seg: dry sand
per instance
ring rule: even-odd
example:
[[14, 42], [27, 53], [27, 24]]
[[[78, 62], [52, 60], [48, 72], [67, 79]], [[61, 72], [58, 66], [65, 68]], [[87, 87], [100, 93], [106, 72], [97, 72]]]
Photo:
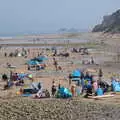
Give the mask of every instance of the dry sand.
[[[114, 49], [110, 49], [113, 43], [112, 39], [113, 40], [118, 43], [120, 42], [118, 39], [120, 38], [119, 35], [114, 35], [111, 39], [110, 35], [106, 35], [106, 36], [101, 33], [86, 33], [88, 34], [84, 33], [82, 34], [78, 34], [75, 38], [86, 39], [91, 40], [91, 43], [85, 43], [84, 46], [89, 47], [92, 49], [92, 50], [88, 56], [82, 56], [78, 53], [71, 53], [70, 51], [72, 47], [72, 43], [68, 46], [67, 46], [67, 51], [70, 52], [70, 57], [66, 58], [62, 57], [56, 57], [60, 66], [62, 66], [63, 70], [64, 71], [60, 71], [56, 72], [54, 67], [53, 64], [52, 57], [50, 56], [50, 52], [43, 50], [47, 55], [48, 53], [48, 61], [46, 61], [47, 66], [45, 70], [42, 70], [36, 73], [31, 71], [28, 71], [26, 65], [25, 67], [25, 62], [29, 59], [35, 56], [34, 52], [26, 58], [22, 57], [4, 57], [4, 52], [10, 53], [10, 52], [15, 50], [15, 47], [11, 47], [3, 48], [0, 51], [0, 74], [6, 73], [9, 74], [10, 70], [14, 71], [15, 72], [24, 72], [33, 73], [35, 82], [36, 81], [40, 81], [45, 89], [51, 90], [51, 85], [53, 80], [55, 80], [57, 85], [59, 82], [64, 86], [69, 88], [70, 87], [68, 83], [68, 76], [71, 71], [78, 68], [89, 68], [93, 69], [98, 70], [99, 67], [102, 67], [104, 72], [104, 77], [103, 79], [110, 82], [110, 78], [113, 72], [114, 73], [120, 73], [119, 69], [120, 69], [119, 63], [115, 62], [116, 54], [115, 49], [120, 45], [114, 46]], [[16, 91], [18, 91], [20, 87], [14, 87], [9, 90], [6, 91], [0, 90], [1, 94], [0, 95], [0, 103], [2, 106], [2, 111], [0, 112], [1, 118], [3, 120], [7, 120], [8, 118], [12, 120], [12, 117], [14, 120], [29, 119], [37, 119], [53, 120], [59, 118], [59, 120], [63, 120], [61, 119], [68, 120], [76, 120], [81, 118], [83, 120], [92, 120], [96, 119], [103, 120], [110, 120], [114, 119], [119, 120], [120, 116], [115, 117], [115, 115], [119, 114], [119, 108], [120, 102], [119, 100], [120, 96], [119, 94], [112, 98], [105, 98], [105, 99], [100, 101], [100, 100], [97, 101], [80, 98], [75, 98], [75, 100], [51, 100], [51, 99], [46, 101], [42, 100], [43, 101], [35, 101], [30, 98], [20, 98], [16, 95]], [[92, 55], [96, 61], [97, 65], [83, 65], [81, 64], [81, 60], [89, 60]], [[7, 61], [8, 62], [13, 65], [16, 66], [16, 69], [8, 69], [6, 66]], [[36, 54], [36, 56], [38, 51], [41, 52], [41, 49], [30, 48], [37, 53]], [[32, 82], [30, 81], [25, 81], [25, 87], [29, 87], [27, 86]], [[0, 84], [0, 88], [2, 88], [5, 83], [1, 80]], [[104, 45], [101, 44], [101, 40], [103, 40], [104, 38]], [[112, 114], [108, 109], [112, 109], [113, 108]], [[64, 47], [60, 51], [66, 50]], [[41, 109], [45, 113], [40, 113]], [[73, 111], [80, 111], [79, 113], [77, 112], [76, 113]], [[29, 107], [33, 106], [33, 110]], [[100, 109], [100, 117], [98, 114]], [[74, 114], [73, 116], [70, 116], [71, 113]], [[79, 48], [81, 46], [80, 42], [79, 44]], [[49, 107], [46, 108], [47, 103]], [[89, 104], [83, 104], [87, 102]], [[24, 111], [22, 108], [24, 105]], [[106, 105], [109, 108], [105, 108]], [[67, 109], [65, 111], [65, 113], [63, 109]], [[40, 116], [44, 116], [41, 119]], [[41, 104], [43, 106], [40, 108]], [[35, 117], [35, 112], [37, 113]], [[82, 101], [83, 102], [78, 102], [78, 101]], [[115, 114], [113, 115], [114, 110]], [[45, 38], [49, 38], [48, 36]], [[105, 106], [103, 105], [101, 104], [105, 104]], [[56, 113], [55, 109], [57, 109]], [[5, 113], [5, 117], [4, 115], [3, 113]], [[52, 116], [54, 117], [56, 118], [52, 118]], [[6, 102], [2, 101], [5, 100]], [[57, 103], [54, 105], [52, 104]], [[73, 64], [70, 63], [73, 62]], [[118, 107], [116, 105], [117, 103]], [[82, 109], [85, 108], [85, 110]], [[50, 111], [53, 110], [53, 112]], [[30, 35], [29, 38], [31, 37]], [[56, 37], [55, 35], [54, 38]], [[96, 74], [98, 73], [93, 73]], [[89, 112], [92, 111], [94, 112]], [[69, 114], [66, 113], [68, 112]], [[31, 113], [32, 115], [29, 114]], [[71, 108], [71, 112], [70, 111]], [[8, 112], [8, 116], [7, 115]]]

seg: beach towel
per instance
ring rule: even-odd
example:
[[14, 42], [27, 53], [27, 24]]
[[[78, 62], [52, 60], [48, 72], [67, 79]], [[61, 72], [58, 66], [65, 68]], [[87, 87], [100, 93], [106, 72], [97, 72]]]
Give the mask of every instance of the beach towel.
[[35, 97], [36, 98], [50, 98], [50, 94], [48, 90], [46, 89], [42, 89], [38, 91]]
[[31, 94], [23, 94], [20, 96], [25, 97], [31, 97], [33, 95]]

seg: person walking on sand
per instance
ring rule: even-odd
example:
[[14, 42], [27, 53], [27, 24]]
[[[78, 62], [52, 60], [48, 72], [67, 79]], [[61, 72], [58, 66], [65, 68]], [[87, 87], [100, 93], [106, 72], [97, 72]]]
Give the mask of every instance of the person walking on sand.
[[53, 59], [53, 63], [57, 72], [58, 69], [58, 63], [56, 59], [54, 57]]
[[91, 62], [91, 64], [95, 64], [95, 62], [92, 56], [91, 58], [90, 64]]

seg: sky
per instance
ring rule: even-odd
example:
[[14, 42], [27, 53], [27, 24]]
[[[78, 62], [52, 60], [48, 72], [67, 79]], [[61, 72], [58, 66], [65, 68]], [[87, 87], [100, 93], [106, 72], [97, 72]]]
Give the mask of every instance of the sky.
[[54, 32], [61, 28], [75, 28], [81, 30], [88, 30], [92, 29], [95, 25], [101, 23], [103, 16], [106, 15], [110, 14], [114, 12], [118, 9], [120, 8], [120, 0], [0, 0], [0, 34], [4, 34], [19, 33], [35, 32], [34, 33]]

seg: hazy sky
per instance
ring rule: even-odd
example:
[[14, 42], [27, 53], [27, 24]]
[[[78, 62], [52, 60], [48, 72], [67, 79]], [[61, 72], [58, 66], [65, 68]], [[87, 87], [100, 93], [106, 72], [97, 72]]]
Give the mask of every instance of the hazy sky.
[[46, 32], [55, 31], [59, 29], [60, 28], [74, 28], [72, 27], [79, 29], [90, 29], [96, 24], [101, 22], [103, 16], [107, 14], [110, 14], [120, 8], [120, 0], [0, 0], [0, 34], [2, 33], [6, 33], [23, 32], [27, 32], [31, 31], [36, 32]]

